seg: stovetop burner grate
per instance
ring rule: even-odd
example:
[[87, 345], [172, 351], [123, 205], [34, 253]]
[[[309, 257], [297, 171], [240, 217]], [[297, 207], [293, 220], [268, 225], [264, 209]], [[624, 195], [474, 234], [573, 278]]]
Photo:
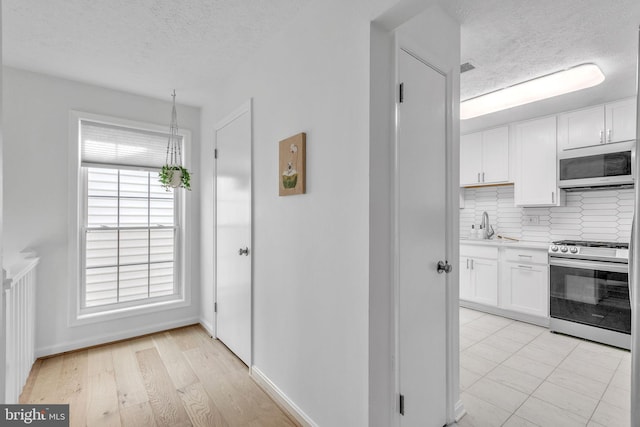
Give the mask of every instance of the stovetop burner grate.
[[570, 240], [562, 240], [553, 242], [554, 245], [574, 246], [591, 247], [611, 248], [620, 249], [628, 249], [629, 245], [628, 243], [612, 242], [585, 241]]

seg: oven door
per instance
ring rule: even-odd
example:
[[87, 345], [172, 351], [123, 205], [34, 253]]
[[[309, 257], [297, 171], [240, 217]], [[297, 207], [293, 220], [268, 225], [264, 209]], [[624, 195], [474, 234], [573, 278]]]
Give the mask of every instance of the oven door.
[[631, 326], [631, 314], [628, 283], [628, 264], [568, 259], [560, 259], [551, 257], [550, 262], [550, 313], [551, 317], [593, 326], [623, 333], [630, 334]]

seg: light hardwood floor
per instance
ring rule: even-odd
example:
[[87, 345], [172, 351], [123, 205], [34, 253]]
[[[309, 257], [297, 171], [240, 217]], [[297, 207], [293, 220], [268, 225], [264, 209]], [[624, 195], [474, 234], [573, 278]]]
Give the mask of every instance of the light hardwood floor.
[[129, 426], [136, 427], [159, 426], [225, 426], [276, 427], [297, 426], [249, 376], [247, 367], [220, 342], [210, 338], [200, 326], [190, 326], [126, 341], [37, 360], [21, 396], [20, 403], [46, 404], [70, 403], [70, 426]]

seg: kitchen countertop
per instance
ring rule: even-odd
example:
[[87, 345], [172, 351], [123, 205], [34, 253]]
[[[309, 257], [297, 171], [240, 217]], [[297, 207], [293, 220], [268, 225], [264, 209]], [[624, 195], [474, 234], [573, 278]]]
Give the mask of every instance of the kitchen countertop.
[[460, 241], [461, 244], [465, 244], [485, 246], [506, 247], [512, 247], [534, 249], [542, 249], [546, 250], [549, 248], [550, 242], [517, 241], [513, 241], [504, 239], [477, 239], [461, 238]]

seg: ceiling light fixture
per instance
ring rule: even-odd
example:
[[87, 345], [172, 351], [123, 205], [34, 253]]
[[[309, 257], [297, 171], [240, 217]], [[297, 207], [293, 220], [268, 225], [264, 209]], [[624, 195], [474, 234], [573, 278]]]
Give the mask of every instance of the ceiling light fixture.
[[463, 101], [460, 110], [460, 118], [464, 120], [545, 99], [598, 85], [605, 80], [605, 76], [596, 64], [582, 64], [577, 66], [530, 80], [502, 89]]

